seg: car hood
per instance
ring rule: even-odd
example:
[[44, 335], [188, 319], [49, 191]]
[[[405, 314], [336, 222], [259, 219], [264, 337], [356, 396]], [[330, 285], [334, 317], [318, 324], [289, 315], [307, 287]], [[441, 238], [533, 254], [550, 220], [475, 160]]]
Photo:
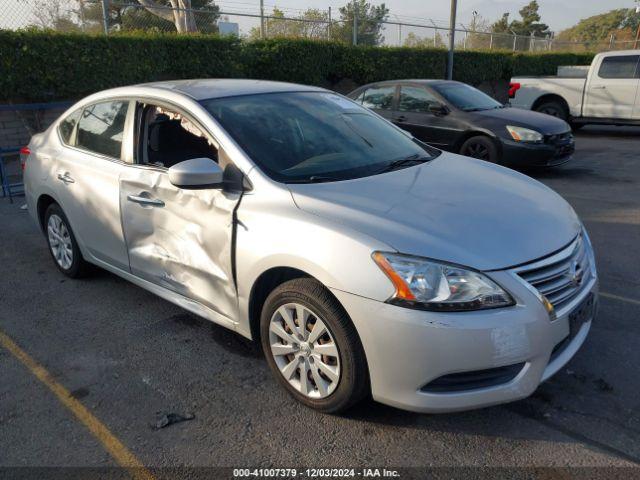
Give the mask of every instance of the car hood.
[[571, 206], [556, 193], [542, 184], [520, 173], [492, 164], [449, 153], [443, 153], [437, 158], [424, 164], [387, 173], [358, 179], [318, 184], [289, 184], [294, 201], [300, 209], [345, 225], [385, 243], [401, 253], [417, 255], [472, 267], [481, 270], [497, 270], [525, 263], [549, 254], [567, 245], [579, 232], [581, 224]]
[[549, 115], [527, 110], [509, 107], [495, 109], [485, 110], [474, 112], [469, 112], [470, 118], [477, 123], [496, 128], [508, 125], [519, 126], [536, 130], [545, 135], [554, 135], [564, 133], [571, 130], [570, 126], [563, 120]]

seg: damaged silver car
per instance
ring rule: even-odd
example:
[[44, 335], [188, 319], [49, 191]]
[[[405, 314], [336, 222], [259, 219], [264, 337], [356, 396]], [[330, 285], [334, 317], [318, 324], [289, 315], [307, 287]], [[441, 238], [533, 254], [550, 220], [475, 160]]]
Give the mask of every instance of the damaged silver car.
[[260, 342], [277, 381], [302, 403], [325, 412], [343, 411], [370, 393], [376, 401], [421, 412], [444, 412], [487, 406], [526, 397], [570, 360], [586, 338], [597, 304], [597, 274], [589, 237], [570, 205], [541, 183], [506, 168], [434, 149], [353, 101], [324, 89], [283, 83], [246, 80], [194, 80], [146, 84], [103, 91], [78, 102], [45, 132], [34, 136], [23, 157], [28, 210], [43, 231], [56, 266], [68, 277], [81, 277], [95, 264], [194, 313]]

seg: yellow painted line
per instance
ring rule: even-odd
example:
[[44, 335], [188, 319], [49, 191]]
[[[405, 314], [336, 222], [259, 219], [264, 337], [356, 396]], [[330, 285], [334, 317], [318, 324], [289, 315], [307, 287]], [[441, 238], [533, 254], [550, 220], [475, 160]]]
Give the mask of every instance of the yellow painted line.
[[32, 374], [36, 377], [56, 395], [60, 402], [72, 412], [77, 418], [93, 435], [111, 455], [119, 465], [128, 469], [135, 480], [154, 480], [153, 476], [135, 456], [112, 434], [110, 430], [76, 399], [72, 396], [70, 392], [53, 378], [46, 369], [39, 364], [16, 344], [8, 335], [0, 331], [0, 344], [29, 369]]
[[640, 306], [640, 300], [638, 300], [622, 296], [620, 296], [604, 292], [600, 292], [599, 295], [603, 297], [611, 299], [625, 302]]

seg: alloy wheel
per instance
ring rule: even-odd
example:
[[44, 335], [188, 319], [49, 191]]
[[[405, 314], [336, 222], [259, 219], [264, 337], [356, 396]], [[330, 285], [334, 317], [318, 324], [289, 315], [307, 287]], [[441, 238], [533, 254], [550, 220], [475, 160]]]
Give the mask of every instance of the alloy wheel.
[[297, 303], [288, 303], [279, 307], [272, 316], [269, 327], [269, 342], [271, 353], [280, 372], [290, 385], [303, 395], [316, 399], [328, 397], [335, 391], [340, 379], [340, 358], [337, 346], [332, 335], [324, 321], [316, 314], [306, 307]]
[[465, 150], [464, 155], [474, 158], [485, 160], [489, 160], [490, 154], [489, 149], [485, 145], [478, 143], [470, 143]]
[[49, 218], [47, 227], [47, 231], [50, 248], [54, 258], [60, 267], [65, 270], [70, 269], [73, 263], [73, 250], [70, 232], [65, 223], [60, 216], [56, 214], [52, 214]]

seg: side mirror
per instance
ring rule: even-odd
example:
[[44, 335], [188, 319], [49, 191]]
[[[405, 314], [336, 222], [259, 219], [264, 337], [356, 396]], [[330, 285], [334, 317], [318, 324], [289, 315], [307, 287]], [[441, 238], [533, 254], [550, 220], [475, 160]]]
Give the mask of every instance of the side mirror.
[[169, 168], [168, 173], [170, 182], [175, 186], [180, 188], [189, 189], [222, 188], [223, 184], [223, 171], [217, 163], [208, 158], [197, 158], [183, 161]]
[[437, 115], [445, 115], [449, 113], [449, 109], [443, 104], [439, 103], [430, 103], [428, 108], [429, 112], [434, 114]]

